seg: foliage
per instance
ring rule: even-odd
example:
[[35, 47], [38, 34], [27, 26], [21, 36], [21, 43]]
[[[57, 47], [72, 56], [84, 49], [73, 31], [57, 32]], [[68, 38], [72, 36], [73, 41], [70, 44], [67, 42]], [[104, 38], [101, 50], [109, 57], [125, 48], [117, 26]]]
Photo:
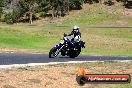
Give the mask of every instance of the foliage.
[[[8, 9], [9, 7], [10, 11], [6, 11], [9, 13], [6, 13], [5, 17], [5, 21], [8, 23], [11, 23], [18, 22], [18, 20], [25, 16], [28, 16], [29, 22], [32, 23], [33, 19], [33, 15], [34, 17], [36, 13], [42, 13], [42, 12], [46, 14], [47, 13], [51, 11], [51, 13], [50, 13], [53, 19], [56, 17], [57, 17], [57, 18], [61, 16], [61, 17], [66, 15], [68, 14], [70, 10], [77, 9], [77, 10], [82, 9], [82, 5], [85, 3], [86, 3], [90, 0], [5, 0], [5, 5], [4, 7]], [[1, 12], [1, 8], [0, 10]], [[2, 0], [0, 1], [1, 2]]]
[[13, 10], [13, 12], [5, 14], [5, 22], [9, 24], [12, 24], [18, 22], [18, 21], [21, 16], [21, 14], [19, 10]]
[[5, 0], [0, 0], [0, 19], [1, 21], [1, 17], [3, 12], [3, 1]]

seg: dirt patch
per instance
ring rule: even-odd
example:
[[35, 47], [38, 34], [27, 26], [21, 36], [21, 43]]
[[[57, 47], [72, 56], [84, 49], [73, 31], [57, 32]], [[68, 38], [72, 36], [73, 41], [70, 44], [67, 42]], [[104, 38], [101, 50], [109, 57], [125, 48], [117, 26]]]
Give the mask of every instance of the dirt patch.
[[132, 9], [125, 9], [123, 14], [126, 16], [128, 16], [132, 17]]
[[9, 85], [4, 85], [3, 88], [16, 88], [16, 87]]
[[47, 51], [38, 50], [32, 49], [27, 49], [13, 48], [0, 48], [0, 53], [24, 53], [37, 54], [47, 54]]
[[[1, 69], [0, 72], [0, 80], [4, 80], [0, 82], [0, 88], [89, 88], [104, 88], [104, 87], [108, 88], [112, 88], [113, 86], [118, 87], [120, 87], [124, 85], [118, 84], [119, 85], [109, 84], [110, 85], [104, 84], [87, 84], [83, 86], [79, 86], [76, 81], [76, 75], [77, 71], [76, 71], [78, 66], [81, 66], [86, 69], [87, 73], [92, 74], [90, 73], [95, 74], [131, 74], [132, 76], [132, 62], [124, 62], [120, 63], [118, 62], [114, 62], [110, 61], [112, 62], [100, 62], [92, 63], [74, 64], [63, 64], [55, 65], [43, 66], [31, 67], [27, 67], [21, 70], [19, 68], [5, 69]], [[130, 84], [126, 84], [125, 86], [129, 85]], [[8, 74], [7, 72], [8, 70]], [[121, 87], [123, 88], [125, 87]]]

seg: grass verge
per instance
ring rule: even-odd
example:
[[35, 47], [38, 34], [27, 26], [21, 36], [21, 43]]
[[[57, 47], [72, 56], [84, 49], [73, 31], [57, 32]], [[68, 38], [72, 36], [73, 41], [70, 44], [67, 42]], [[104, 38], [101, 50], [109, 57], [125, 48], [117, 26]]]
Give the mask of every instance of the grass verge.
[[[46, 26], [40, 26], [34, 25], [36, 26], [32, 26], [24, 25], [26, 26], [18, 25], [0, 25], [0, 48], [11, 49], [32, 49], [48, 52], [55, 44], [59, 43], [60, 39], [61, 39], [64, 32], [66, 33], [70, 33], [71, 29], [70, 27], [64, 28], [57, 27], [53, 27], [51, 26], [50, 28]], [[110, 29], [102, 28], [104, 29], [96, 28], [83, 28], [80, 30], [82, 33], [82, 41], [83, 39], [86, 43], [86, 48], [84, 49], [82, 49], [82, 54], [97, 55], [108, 55], [125, 56], [132, 56], [132, 35], [132, 31], [131, 29], [121, 28], [108, 28]]]

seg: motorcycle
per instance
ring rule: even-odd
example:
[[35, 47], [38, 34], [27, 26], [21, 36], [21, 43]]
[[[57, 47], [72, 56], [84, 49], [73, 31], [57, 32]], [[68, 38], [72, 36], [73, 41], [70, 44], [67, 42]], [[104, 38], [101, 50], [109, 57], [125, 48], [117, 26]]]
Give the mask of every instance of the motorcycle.
[[81, 48], [85, 48], [84, 44], [85, 46], [85, 42], [80, 40], [78, 42], [74, 42], [68, 38], [66, 34], [64, 32], [63, 38], [60, 42], [60, 43], [56, 45], [50, 50], [49, 54], [49, 58], [53, 58], [57, 56], [57, 54], [58, 56], [60, 52], [62, 56], [65, 56], [66, 55], [70, 57], [70, 58], [74, 58], [78, 56], [80, 54], [81, 50]]

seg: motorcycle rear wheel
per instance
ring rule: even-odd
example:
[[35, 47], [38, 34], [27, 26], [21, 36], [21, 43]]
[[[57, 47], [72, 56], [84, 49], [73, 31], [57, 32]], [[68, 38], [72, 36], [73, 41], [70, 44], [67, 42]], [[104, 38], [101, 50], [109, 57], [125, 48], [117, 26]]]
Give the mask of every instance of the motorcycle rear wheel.
[[69, 56], [70, 58], [74, 58], [78, 56], [80, 53], [78, 50], [76, 53], [70, 53]]

